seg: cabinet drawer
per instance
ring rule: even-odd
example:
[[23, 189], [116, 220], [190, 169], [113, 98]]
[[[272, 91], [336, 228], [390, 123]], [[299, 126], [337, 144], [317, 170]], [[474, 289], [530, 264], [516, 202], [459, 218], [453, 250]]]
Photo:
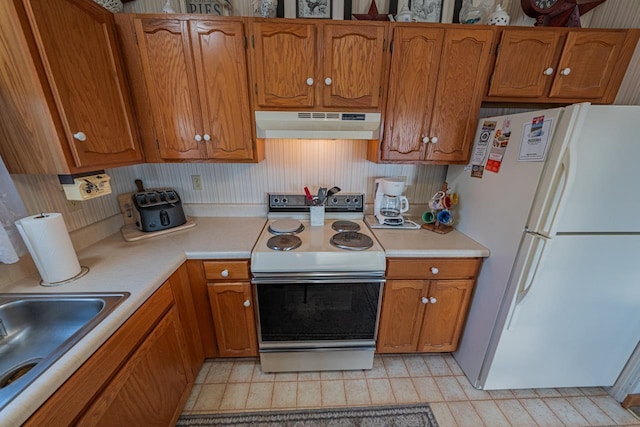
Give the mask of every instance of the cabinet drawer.
[[244, 260], [230, 261], [204, 261], [203, 263], [206, 279], [211, 280], [222, 280], [226, 281], [230, 280], [249, 279], [249, 260]]
[[404, 258], [402, 259], [388, 259], [387, 266], [387, 278], [422, 279], [456, 279], [476, 277], [482, 259], [476, 258], [469, 258], [465, 259], [455, 258]]

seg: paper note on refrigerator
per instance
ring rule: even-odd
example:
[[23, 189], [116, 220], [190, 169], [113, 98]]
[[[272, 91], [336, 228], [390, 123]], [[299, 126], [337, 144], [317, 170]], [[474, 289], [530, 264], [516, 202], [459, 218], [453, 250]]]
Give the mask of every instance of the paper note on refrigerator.
[[484, 121], [482, 128], [477, 139], [474, 144], [473, 150], [470, 163], [472, 165], [483, 165], [485, 161], [487, 151], [492, 134], [496, 128], [497, 122], [495, 121]]
[[551, 134], [553, 120], [551, 119], [544, 120], [544, 116], [533, 118], [532, 123], [525, 125], [518, 160], [521, 161], [536, 161], [540, 162], [545, 160]]

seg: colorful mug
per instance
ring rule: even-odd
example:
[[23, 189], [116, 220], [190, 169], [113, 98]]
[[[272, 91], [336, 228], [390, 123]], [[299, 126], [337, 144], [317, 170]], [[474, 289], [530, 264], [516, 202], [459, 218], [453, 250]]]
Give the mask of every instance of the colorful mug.
[[439, 212], [438, 213], [436, 217], [439, 223], [446, 225], [450, 225], [453, 224], [453, 218], [450, 212], [450, 211], [445, 209]]
[[422, 219], [424, 223], [430, 224], [435, 222], [435, 216], [434, 212], [430, 211], [425, 211], [422, 216]]

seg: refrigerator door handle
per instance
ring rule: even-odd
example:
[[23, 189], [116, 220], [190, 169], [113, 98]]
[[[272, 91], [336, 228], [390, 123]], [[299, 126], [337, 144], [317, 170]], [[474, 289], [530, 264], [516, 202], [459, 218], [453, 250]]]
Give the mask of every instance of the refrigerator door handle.
[[[581, 129], [585, 121], [588, 105], [579, 104], [572, 106], [576, 112], [572, 114], [572, 118], [565, 133], [563, 138], [566, 142], [564, 149], [559, 153], [556, 162], [547, 164], [543, 174], [543, 178], [539, 185], [533, 209], [536, 213], [533, 219], [529, 219], [529, 229], [547, 237], [554, 237], [560, 222], [559, 220], [567, 202], [568, 195], [573, 188], [578, 167], [578, 158], [577, 145], [581, 135]], [[535, 208], [536, 204], [539, 208]]]
[[557, 220], [565, 205], [567, 196], [575, 181], [577, 166], [577, 153], [575, 147], [575, 137], [571, 139], [561, 161], [553, 172], [554, 174], [551, 185], [545, 197], [545, 203], [547, 206], [542, 209], [544, 219], [539, 230], [535, 231], [548, 237], [554, 237], [556, 233], [558, 222]]
[[507, 322], [507, 330], [514, 330], [517, 323], [517, 320], [521, 306], [530, 292], [537, 273], [543, 263], [546, 245], [551, 239], [543, 235], [528, 232], [528, 234], [534, 238], [527, 252], [527, 257], [521, 270], [516, 291], [515, 301]]

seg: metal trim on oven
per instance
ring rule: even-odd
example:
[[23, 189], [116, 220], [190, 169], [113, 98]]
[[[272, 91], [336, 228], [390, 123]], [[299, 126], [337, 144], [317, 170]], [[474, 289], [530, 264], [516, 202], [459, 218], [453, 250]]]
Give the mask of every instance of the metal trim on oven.
[[260, 353], [287, 352], [297, 352], [301, 351], [310, 352], [325, 352], [329, 350], [332, 351], [351, 351], [356, 350], [371, 351], [375, 351], [375, 346], [368, 346], [360, 347], [356, 346], [354, 347], [329, 347], [307, 348], [296, 348], [292, 347], [282, 348], [264, 348], [260, 349]]
[[348, 349], [358, 349], [375, 348], [376, 343], [375, 340], [366, 340], [356, 341], [358, 340], [332, 341], [323, 342], [317, 341], [296, 341], [294, 345], [290, 342], [263, 342], [260, 338], [259, 340], [260, 350], [284, 351], [317, 350], [325, 350], [329, 349], [333, 350], [345, 348]]
[[339, 283], [351, 284], [356, 283], [385, 283], [384, 272], [380, 273], [359, 274], [355, 277], [352, 272], [351, 274], [331, 273], [301, 273], [267, 274], [254, 274], [251, 283], [256, 285], [265, 284], [283, 284], [306, 283], [318, 283], [322, 284]]

